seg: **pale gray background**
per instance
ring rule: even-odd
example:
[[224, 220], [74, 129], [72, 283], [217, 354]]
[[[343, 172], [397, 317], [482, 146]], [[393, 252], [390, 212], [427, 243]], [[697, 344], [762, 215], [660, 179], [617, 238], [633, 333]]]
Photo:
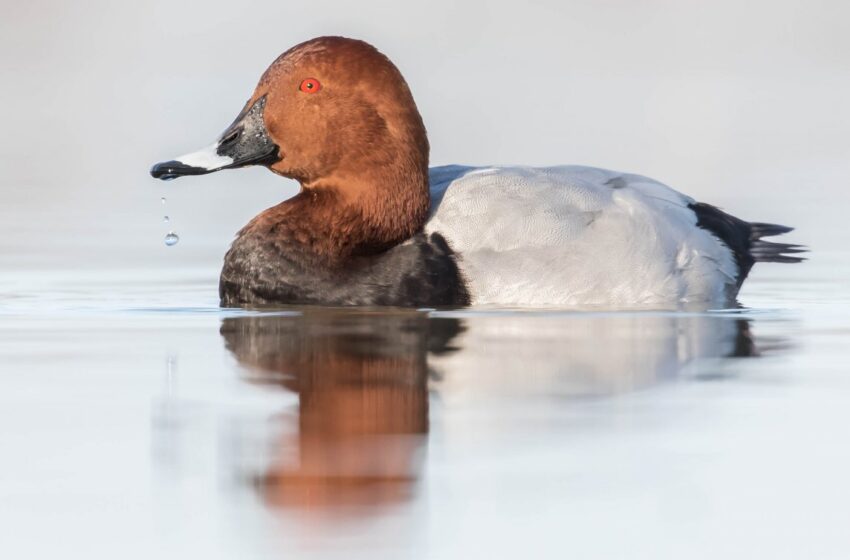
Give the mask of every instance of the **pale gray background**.
[[[846, 370], [850, 308], [847, 209], [850, 198], [850, 4], [845, 1], [567, 1], [540, 3], [218, 1], [214, 2], [0, 1], [0, 436], [0, 558], [15, 558], [428, 558], [573, 557], [846, 559], [847, 555], [850, 382]], [[721, 316], [462, 314], [467, 330], [441, 359], [445, 380], [431, 396], [427, 467], [414, 500], [386, 513], [317, 525], [313, 517], [263, 507], [243, 470], [256, 446], [274, 446], [265, 430], [297, 430], [296, 396], [243, 382], [236, 361], [222, 342], [215, 287], [219, 264], [233, 233], [255, 213], [295, 192], [295, 185], [258, 168], [162, 183], [148, 177], [149, 165], [207, 144], [234, 118], [268, 63], [290, 45], [316, 35], [337, 33], [369, 40], [389, 55], [406, 75], [430, 131], [433, 163], [580, 163], [644, 173], [743, 217], [799, 226], [792, 239], [814, 246], [809, 264], [757, 266], [742, 295], [762, 359], [709, 360], [681, 369], [653, 388], [601, 398], [564, 399], [539, 373], [552, 366], [577, 385], [608, 379], [622, 388], [659, 373], [634, 356], [654, 356], [675, 370], [665, 356], [701, 346], [702, 337], [681, 326], [689, 321], [715, 323]], [[163, 246], [162, 195], [182, 240], [174, 249]], [[711, 341], [717, 329], [697, 329]]]
[[[296, 185], [257, 168], [159, 184], [147, 175], [150, 165], [210, 143], [236, 115], [268, 63], [294, 43], [322, 34], [339, 34], [369, 40], [394, 60], [407, 78], [430, 132], [433, 164], [589, 164], [645, 174], [748, 219], [797, 225], [796, 240], [812, 244], [820, 253], [847, 243], [846, 210], [850, 172], [850, 4], [839, 0], [603, 1], [500, 2], [283, 1], [12, 2], [4, 0], [0, 25], [0, 121], [4, 126], [0, 139], [0, 267], [76, 271], [89, 268], [197, 266], [213, 278], [233, 233], [258, 211], [295, 192]], [[168, 196], [167, 211], [183, 241], [173, 249], [163, 247], [160, 196]]]

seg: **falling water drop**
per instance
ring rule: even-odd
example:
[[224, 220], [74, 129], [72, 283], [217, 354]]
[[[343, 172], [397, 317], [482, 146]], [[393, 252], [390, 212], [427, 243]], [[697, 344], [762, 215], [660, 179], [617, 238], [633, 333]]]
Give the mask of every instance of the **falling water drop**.
[[161, 197], [161, 202], [163, 205], [166, 204], [166, 197]]
[[164, 241], [167, 246], [172, 246], [176, 245], [179, 241], [179, 236], [175, 232], [171, 231], [165, 236]]
[[170, 217], [168, 215], [164, 215], [163, 218], [163, 222], [166, 223], [170, 222]]

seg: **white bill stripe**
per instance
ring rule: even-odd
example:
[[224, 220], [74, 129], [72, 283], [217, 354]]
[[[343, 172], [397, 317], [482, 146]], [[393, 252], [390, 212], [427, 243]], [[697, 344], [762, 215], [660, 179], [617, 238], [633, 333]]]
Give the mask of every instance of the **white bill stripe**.
[[216, 151], [218, 144], [216, 143], [197, 151], [174, 158], [175, 160], [188, 166], [202, 168], [208, 170], [215, 170], [224, 167], [233, 163], [233, 157], [219, 155]]

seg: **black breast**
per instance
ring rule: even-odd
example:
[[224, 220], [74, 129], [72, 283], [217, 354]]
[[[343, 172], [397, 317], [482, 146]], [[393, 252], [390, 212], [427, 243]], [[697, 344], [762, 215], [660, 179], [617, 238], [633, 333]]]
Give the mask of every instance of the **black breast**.
[[439, 233], [419, 234], [403, 243], [377, 255], [354, 257], [332, 266], [320, 263], [297, 245], [271, 239], [244, 235], [236, 240], [226, 256], [220, 280], [220, 299], [223, 307], [263, 304], [296, 304], [342, 306], [385, 306], [418, 307], [463, 306], [470, 304], [468, 291], [453, 252], [446, 241]]

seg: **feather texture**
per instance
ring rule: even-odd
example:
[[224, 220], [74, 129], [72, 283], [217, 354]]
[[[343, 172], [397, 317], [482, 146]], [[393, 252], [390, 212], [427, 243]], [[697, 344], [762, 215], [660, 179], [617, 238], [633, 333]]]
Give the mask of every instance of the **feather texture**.
[[[648, 177], [582, 166], [481, 168], [450, 166], [430, 169], [432, 208], [426, 231], [441, 233], [461, 260], [459, 264], [474, 304], [575, 305], [638, 306], [689, 303], [724, 304], [734, 300], [743, 273], [733, 249], [706, 228], [699, 226], [694, 200]], [[762, 253], [764, 245], [756, 245], [754, 258], [761, 260]]]

